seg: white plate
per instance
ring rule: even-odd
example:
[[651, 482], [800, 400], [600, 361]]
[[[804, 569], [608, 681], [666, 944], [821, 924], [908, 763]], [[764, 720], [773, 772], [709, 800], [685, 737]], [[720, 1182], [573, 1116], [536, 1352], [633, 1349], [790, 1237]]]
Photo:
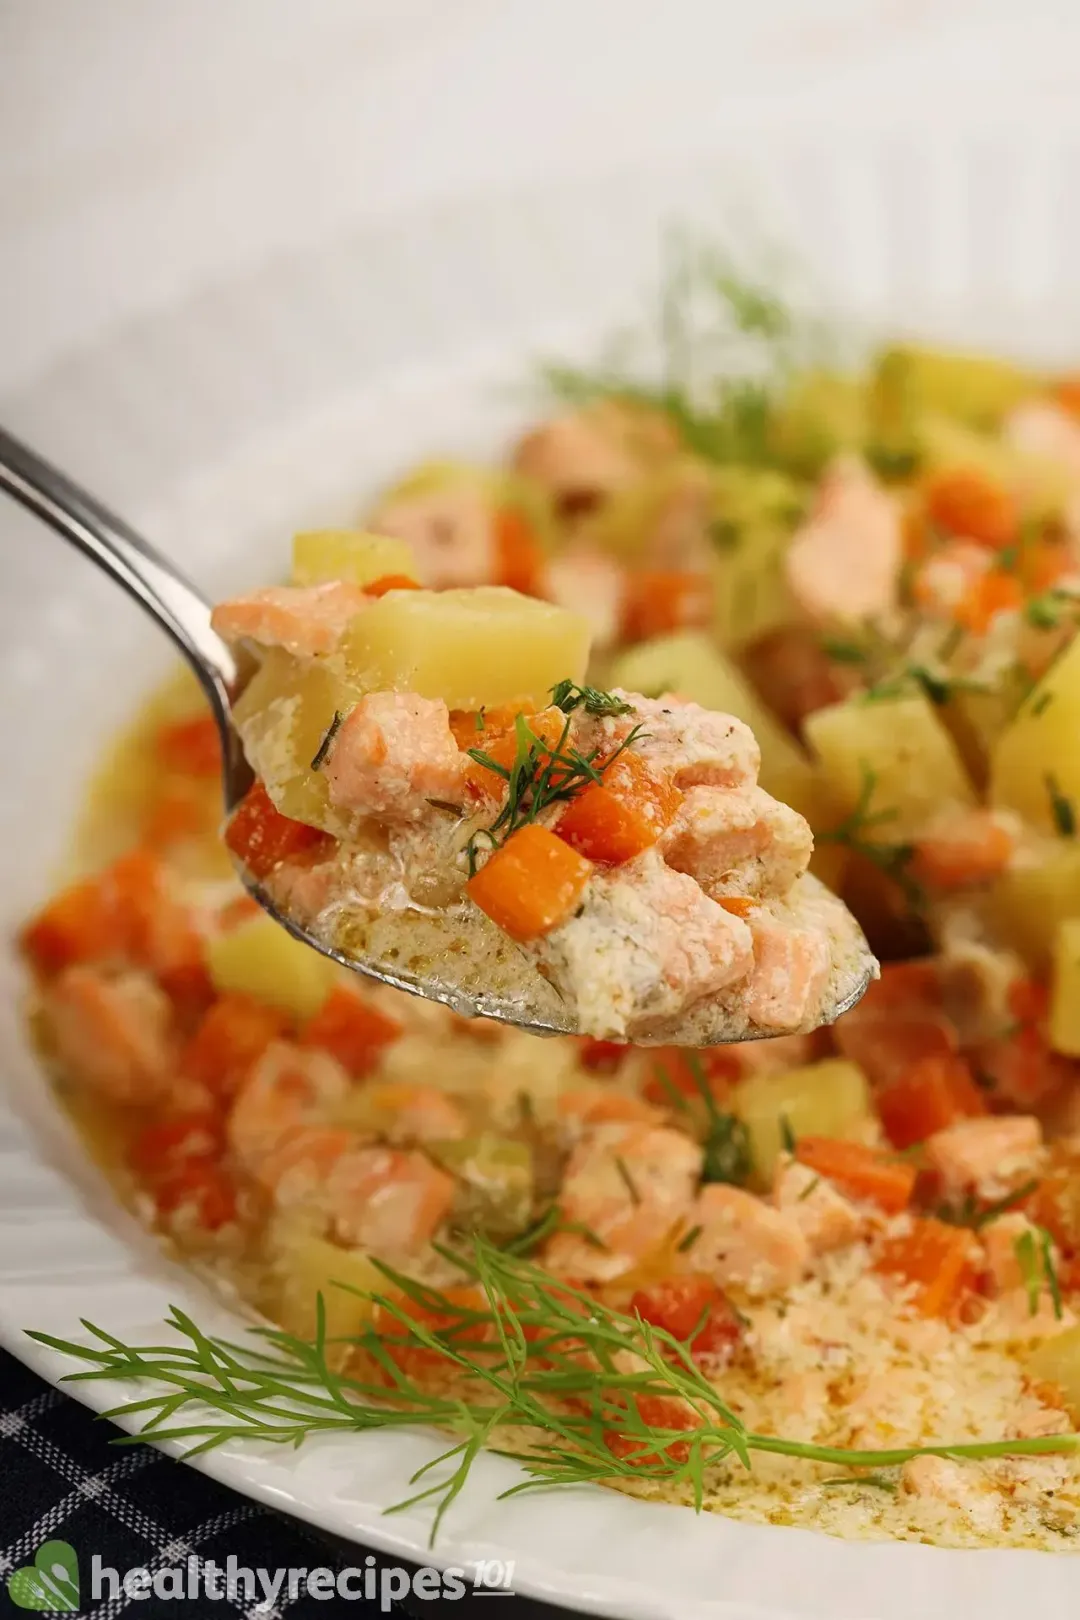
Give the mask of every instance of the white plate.
[[[529, 409], [521, 383], [536, 352], [594, 340], [633, 307], [654, 272], [661, 224], [694, 219], [732, 238], [762, 226], [793, 247], [828, 296], [859, 324], [990, 343], [1036, 355], [1080, 358], [1080, 310], [1074, 296], [1080, 216], [1065, 209], [1076, 153], [1001, 142], [961, 150], [866, 144], [844, 152], [776, 145], [751, 134], [725, 160], [454, 210], [270, 264], [258, 276], [155, 319], [69, 364], [5, 408], [5, 421], [113, 499], [211, 590], [275, 573], [294, 525], [350, 519], [376, 483], [420, 453], [492, 450]], [[495, 1503], [516, 1469], [486, 1456], [446, 1521], [436, 1560], [514, 1559], [517, 1590], [604, 1614], [684, 1620], [942, 1620], [968, 1610], [985, 1618], [1066, 1614], [1075, 1567], [1063, 1558], [1014, 1551], [963, 1553], [905, 1544], [848, 1543], [798, 1530], [750, 1526], [586, 1489]], [[170, 656], [124, 600], [29, 518], [0, 509], [5, 586], [0, 601], [0, 745], [7, 765], [0, 786], [0, 884], [6, 935], [46, 889], [61, 857], [80, 785], [99, 745]], [[236, 1332], [236, 1317], [158, 1253], [88, 1168], [28, 1055], [18, 1013], [20, 974], [9, 956], [0, 985], [0, 1048], [8, 1099], [0, 1099], [0, 1337], [50, 1380], [69, 1368], [21, 1336], [25, 1326], [70, 1334], [82, 1314], [131, 1339], [153, 1333], [170, 1299], [212, 1327]], [[343, 1535], [425, 1561], [429, 1523], [421, 1511], [383, 1518], [435, 1442], [421, 1434], [317, 1441], [296, 1454], [230, 1446], [200, 1464], [228, 1485]], [[116, 1392], [80, 1384], [81, 1399], [109, 1405]]]

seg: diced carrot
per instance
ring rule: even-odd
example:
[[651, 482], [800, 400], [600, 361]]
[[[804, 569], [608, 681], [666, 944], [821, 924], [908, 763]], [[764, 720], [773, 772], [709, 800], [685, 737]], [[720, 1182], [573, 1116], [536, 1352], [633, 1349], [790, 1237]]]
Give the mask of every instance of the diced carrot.
[[180, 843], [213, 835], [220, 817], [220, 802], [215, 795], [214, 801], [209, 801], [203, 783], [188, 779], [165, 778], [155, 790], [144, 808], [140, 826], [142, 841], [149, 849], [164, 853]]
[[1048, 986], [1030, 978], [1022, 977], [1014, 980], [1008, 989], [1007, 1000], [1010, 1013], [1020, 1023], [1041, 1023], [1048, 1017], [1050, 1006], [1050, 994]]
[[636, 1312], [645, 1321], [669, 1332], [679, 1340], [689, 1340], [691, 1352], [695, 1360], [711, 1360], [728, 1357], [744, 1336], [743, 1323], [720, 1288], [702, 1274], [673, 1277], [634, 1293], [630, 1302], [630, 1312]]
[[887, 1135], [894, 1146], [903, 1149], [923, 1141], [936, 1132], [965, 1118], [976, 1117], [987, 1112], [986, 1100], [977, 1085], [966, 1062], [956, 1054], [922, 1058], [878, 1091], [875, 1100], [880, 1119]]
[[1066, 374], [1056, 380], [1051, 391], [1053, 399], [1064, 409], [1080, 418], [1080, 374]]
[[[466, 750], [472, 748], [480, 750], [496, 765], [509, 773], [518, 757], [519, 743], [516, 722], [521, 711], [501, 710], [494, 715], [486, 717], [484, 730], [465, 743]], [[554, 748], [559, 742], [565, 729], [565, 717], [557, 709], [549, 708], [536, 713], [524, 713], [523, 717], [532, 736], [546, 747]], [[470, 759], [466, 773], [466, 785], [475, 798], [501, 797], [506, 792], [507, 780], [499, 772]], [[542, 762], [548, 757], [541, 751], [540, 758]]]
[[744, 919], [748, 917], [760, 907], [761, 901], [755, 897], [745, 896], [717, 896], [717, 903], [725, 910], [731, 914]]
[[[688, 1431], [700, 1427], [703, 1421], [690, 1405], [672, 1397], [641, 1395], [632, 1397], [641, 1422], [650, 1429]], [[658, 1453], [645, 1451], [646, 1436], [636, 1432], [612, 1429], [604, 1432], [605, 1443], [615, 1456], [641, 1467], [653, 1467], [669, 1459], [677, 1463], [685, 1462], [690, 1454], [687, 1442], [672, 1441], [661, 1448], [665, 1455], [663, 1460]]]
[[871, 1007], [876, 1011], [887, 1008], [891, 1010], [900, 1006], [909, 1007], [916, 1004], [935, 1007], [941, 1007], [943, 994], [940, 965], [935, 958], [925, 957], [881, 964], [881, 977], [871, 984], [859, 1008]]
[[166, 1174], [182, 1163], [197, 1159], [212, 1159], [221, 1155], [224, 1140], [223, 1121], [221, 1115], [205, 1109], [166, 1117], [144, 1127], [134, 1139], [128, 1153], [128, 1162], [137, 1173], [151, 1179]]
[[858, 1142], [815, 1136], [802, 1136], [797, 1141], [794, 1154], [797, 1160], [826, 1179], [835, 1183], [852, 1198], [872, 1202], [888, 1213], [895, 1214], [906, 1208], [913, 1192], [917, 1176], [916, 1167]]
[[623, 609], [623, 639], [630, 641], [647, 640], [662, 634], [680, 629], [707, 625], [711, 620], [713, 608], [713, 585], [708, 575], [685, 571], [648, 571], [635, 571], [629, 577]]
[[1075, 572], [1071, 546], [1068, 541], [1054, 537], [1043, 537], [1022, 548], [1019, 564], [1020, 574], [1028, 593], [1037, 594], [1050, 590], [1066, 575]]
[[926, 516], [932, 524], [949, 534], [971, 540], [996, 550], [1002, 549], [1016, 540], [1019, 531], [1020, 514], [1017, 502], [1007, 489], [978, 469], [954, 468], [935, 473], [924, 487], [924, 501]]
[[284, 860], [323, 845], [330, 847], [332, 839], [321, 830], [283, 816], [275, 807], [261, 781], [256, 781], [231, 816], [225, 831], [225, 844], [256, 880], [266, 877]]
[[236, 1195], [232, 1181], [218, 1164], [205, 1160], [191, 1159], [178, 1165], [159, 1181], [154, 1188], [154, 1198], [160, 1214], [190, 1213], [201, 1228], [212, 1232], [233, 1220], [236, 1214]]
[[1076, 1085], [1079, 1071], [1075, 1061], [1051, 1050], [1040, 1024], [1027, 1022], [1011, 1032], [980, 1043], [972, 1054], [982, 1080], [996, 1103], [1026, 1112], [1044, 1109], [1054, 1098]]
[[584, 1068], [593, 1073], [612, 1073], [616, 1071], [631, 1049], [628, 1045], [589, 1037], [579, 1038], [579, 1061]]
[[1020, 581], [1014, 574], [991, 569], [973, 583], [957, 605], [954, 614], [956, 621], [975, 636], [985, 634], [994, 618], [1002, 613], [1018, 609], [1023, 604], [1024, 594]]
[[122, 954], [126, 941], [115, 908], [98, 879], [89, 879], [74, 884], [58, 893], [22, 930], [19, 941], [21, 948], [41, 973], [54, 974], [69, 966], [104, 961]]
[[512, 507], [502, 507], [495, 514], [495, 545], [496, 549], [495, 578], [497, 583], [527, 595], [537, 596], [541, 593], [544, 553], [532, 529], [520, 511]]
[[970, 1231], [933, 1219], [914, 1219], [910, 1233], [886, 1240], [876, 1263], [876, 1270], [917, 1285], [916, 1303], [920, 1312], [927, 1316], [945, 1317], [957, 1303], [964, 1289], [974, 1281]]
[[926, 834], [916, 842], [911, 867], [913, 877], [926, 886], [945, 891], [971, 887], [988, 882], [1002, 873], [1010, 862], [1014, 848], [1012, 837], [991, 812], [983, 809], [969, 809], [956, 815], [938, 831]]
[[383, 1049], [402, 1035], [404, 1027], [399, 1021], [365, 1002], [344, 987], [335, 987], [330, 992], [322, 1006], [308, 1021], [301, 1034], [302, 1044], [329, 1051], [350, 1074], [358, 1077], [368, 1073], [376, 1064]]
[[460, 1349], [490, 1344], [495, 1336], [494, 1323], [483, 1321], [473, 1324], [453, 1310], [454, 1305], [465, 1311], [489, 1312], [490, 1306], [482, 1289], [472, 1284], [449, 1285], [438, 1292], [451, 1309], [444, 1309], [422, 1304], [414, 1297], [387, 1292], [388, 1304], [376, 1304], [372, 1315], [372, 1327], [381, 1344], [401, 1371], [412, 1374], [446, 1368], [445, 1359], [437, 1352], [417, 1343], [411, 1335], [408, 1323], [414, 1322], [433, 1335], [445, 1334], [447, 1345]]
[[450, 729], [459, 748], [463, 751], [473, 748], [487, 749], [491, 742], [501, 739], [505, 733], [512, 731], [516, 714], [521, 711], [510, 706], [500, 706], [489, 709], [475, 710], [451, 710], [449, 716]]
[[259, 914], [261, 908], [256, 900], [246, 892], [242, 892], [225, 903], [216, 914], [216, 921], [218, 929], [224, 932], [230, 931]]
[[534, 823], [522, 827], [494, 852], [487, 862], [467, 883], [467, 892], [475, 904], [513, 939], [522, 942], [544, 935], [568, 919], [575, 909], [595, 868], [555, 834]]
[[217, 778], [221, 770], [221, 756], [220, 737], [216, 723], [211, 715], [205, 714], [190, 719], [169, 723], [161, 727], [155, 738], [155, 750], [159, 763], [166, 769], [185, 775]]
[[645, 815], [602, 784], [592, 784], [574, 797], [555, 825], [557, 835], [587, 858], [599, 864], [620, 865], [640, 854], [656, 842], [662, 830]]
[[232, 993], [223, 995], [210, 1006], [188, 1043], [181, 1058], [181, 1072], [203, 1085], [217, 1097], [229, 1099], [238, 1091], [269, 1045], [287, 1031], [287, 1020], [280, 1012], [247, 996]]
[[393, 590], [415, 590], [421, 588], [417, 581], [403, 574], [390, 574], [381, 577], [363, 586], [365, 594], [375, 597], [380, 597]]

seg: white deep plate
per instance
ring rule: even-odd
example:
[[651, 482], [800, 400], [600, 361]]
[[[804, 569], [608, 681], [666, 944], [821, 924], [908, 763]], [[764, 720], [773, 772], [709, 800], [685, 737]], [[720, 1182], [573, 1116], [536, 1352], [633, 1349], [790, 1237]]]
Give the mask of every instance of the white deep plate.
[[[1080, 215], [1066, 210], [1078, 153], [1009, 139], [941, 148], [867, 142], [843, 150], [770, 142], [752, 132], [721, 160], [462, 208], [306, 251], [145, 323], [70, 363], [6, 406], [2, 419], [118, 505], [211, 591], [271, 576], [282, 567], [292, 528], [353, 519], [373, 487], [409, 460], [428, 453], [492, 452], [530, 410], [524, 382], [534, 355], [588, 347], [637, 306], [654, 273], [662, 224], [689, 220], [730, 241], [761, 230], [792, 248], [826, 298], [860, 326], [994, 345], [1036, 358], [1080, 361], [1080, 303], [1074, 294]], [[446, 1521], [434, 1560], [514, 1559], [517, 1591], [628, 1620], [946, 1620], [969, 1611], [989, 1620], [1072, 1614], [1075, 1565], [1065, 1557], [1017, 1551], [956, 1552], [900, 1543], [848, 1543], [800, 1530], [747, 1525], [585, 1488], [495, 1502], [519, 1472], [504, 1460], [485, 1456]], [[169, 661], [169, 650], [122, 597], [23, 513], [0, 509], [0, 748], [0, 899], [5, 939], [55, 876], [85, 776], [100, 745]], [[0, 1340], [52, 1381], [71, 1365], [22, 1337], [27, 1326], [70, 1336], [84, 1314], [128, 1339], [152, 1338], [170, 1300], [213, 1330], [237, 1333], [238, 1317], [175, 1265], [117, 1207], [52, 1102], [26, 1046], [19, 1014], [20, 972], [9, 952], [0, 970]], [[210, 1454], [199, 1465], [224, 1483], [337, 1534], [428, 1562], [425, 1513], [382, 1516], [438, 1442], [422, 1434], [320, 1439], [295, 1453], [238, 1445]], [[80, 1398], [102, 1407], [117, 1399], [109, 1386], [76, 1385]]]

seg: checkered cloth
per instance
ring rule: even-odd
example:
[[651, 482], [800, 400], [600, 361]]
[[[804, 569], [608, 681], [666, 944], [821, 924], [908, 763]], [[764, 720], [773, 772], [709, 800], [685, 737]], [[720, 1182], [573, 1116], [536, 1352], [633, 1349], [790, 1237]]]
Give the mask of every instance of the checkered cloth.
[[[380, 1613], [378, 1601], [315, 1598], [304, 1592], [291, 1602], [284, 1593], [271, 1608], [240, 1588], [215, 1601], [117, 1597], [90, 1603], [87, 1590], [92, 1554], [120, 1573], [142, 1566], [152, 1570], [212, 1560], [223, 1570], [231, 1554], [239, 1569], [339, 1569], [364, 1566], [365, 1549], [324, 1538], [297, 1521], [252, 1503], [148, 1446], [117, 1448], [108, 1444], [120, 1431], [95, 1419], [82, 1405], [44, 1383], [14, 1359], [0, 1351], [0, 1615], [26, 1615], [7, 1595], [6, 1579], [14, 1570], [33, 1564], [37, 1550], [50, 1538], [68, 1542], [79, 1557], [83, 1605], [77, 1612], [88, 1620], [112, 1620], [121, 1614], [135, 1620], [296, 1620], [346, 1620]], [[394, 1604], [392, 1613], [412, 1620], [437, 1610], [470, 1619], [478, 1613], [488, 1620], [572, 1620], [567, 1612], [505, 1594], [501, 1603], [478, 1605], [484, 1595], [468, 1592], [459, 1599], [408, 1597]], [[377, 1556], [377, 1565], [401, 1565], [401, 1560]]]

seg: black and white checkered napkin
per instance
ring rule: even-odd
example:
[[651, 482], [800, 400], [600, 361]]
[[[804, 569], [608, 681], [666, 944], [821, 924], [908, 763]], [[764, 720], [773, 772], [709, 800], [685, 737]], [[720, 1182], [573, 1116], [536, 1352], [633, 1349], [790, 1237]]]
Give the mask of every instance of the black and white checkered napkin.
[[[34, 1562], [46, 1542], [65, 1542], [77, 1559], [78, 1576], [67, 1576], [63, 1557], [44, 1560], [61, 1594], [81, 1585], [77, 1614], [87, 1620], [165, 1620], [328, 1620], [380, 1614], [379, 1599], [316, 1598], [302, 1590], [291, 1601], [284, 1591], [268, 1605], [245, 1582], [243, 1570], [357, 1570], [371, 1556], [359, 1547], [325, 1539], [301, 1523], [250, 1502], [148, 1446], [117, 1447], [109, 1444], [119, 1431], [0, 1351], [0, 1615], [26, 1615], [25, 1593], [36, 1589], [41, 1567]], [[195, 1579], [211, 1560], [223, 1572], [235, 1567], [238, 1580], [217, 1600], [147, 1596], [109, 1595], [112, 1582], [100, 1579], [103, 1596], [91, 1600], [91, 1564], [95, 1556], [106, 1571], [192, 1569]], [[501, 1603], [480, 1602], [496, 1594], [466, 1592], [459, 1599], [410, 1595], [393, 1603], [392, 1613], [412, 1620], [437, 1610], [462, 1617], [506, 1615], [507, 1620], [567, 1620], [568, 1613], [503, 1592]], [[29, 1571], [15, 1588], [25, 1600], [16, 1604], [8, 1585], [17, 1570]], [[375, 1554], [378, 1570], [401, 1562]]]

